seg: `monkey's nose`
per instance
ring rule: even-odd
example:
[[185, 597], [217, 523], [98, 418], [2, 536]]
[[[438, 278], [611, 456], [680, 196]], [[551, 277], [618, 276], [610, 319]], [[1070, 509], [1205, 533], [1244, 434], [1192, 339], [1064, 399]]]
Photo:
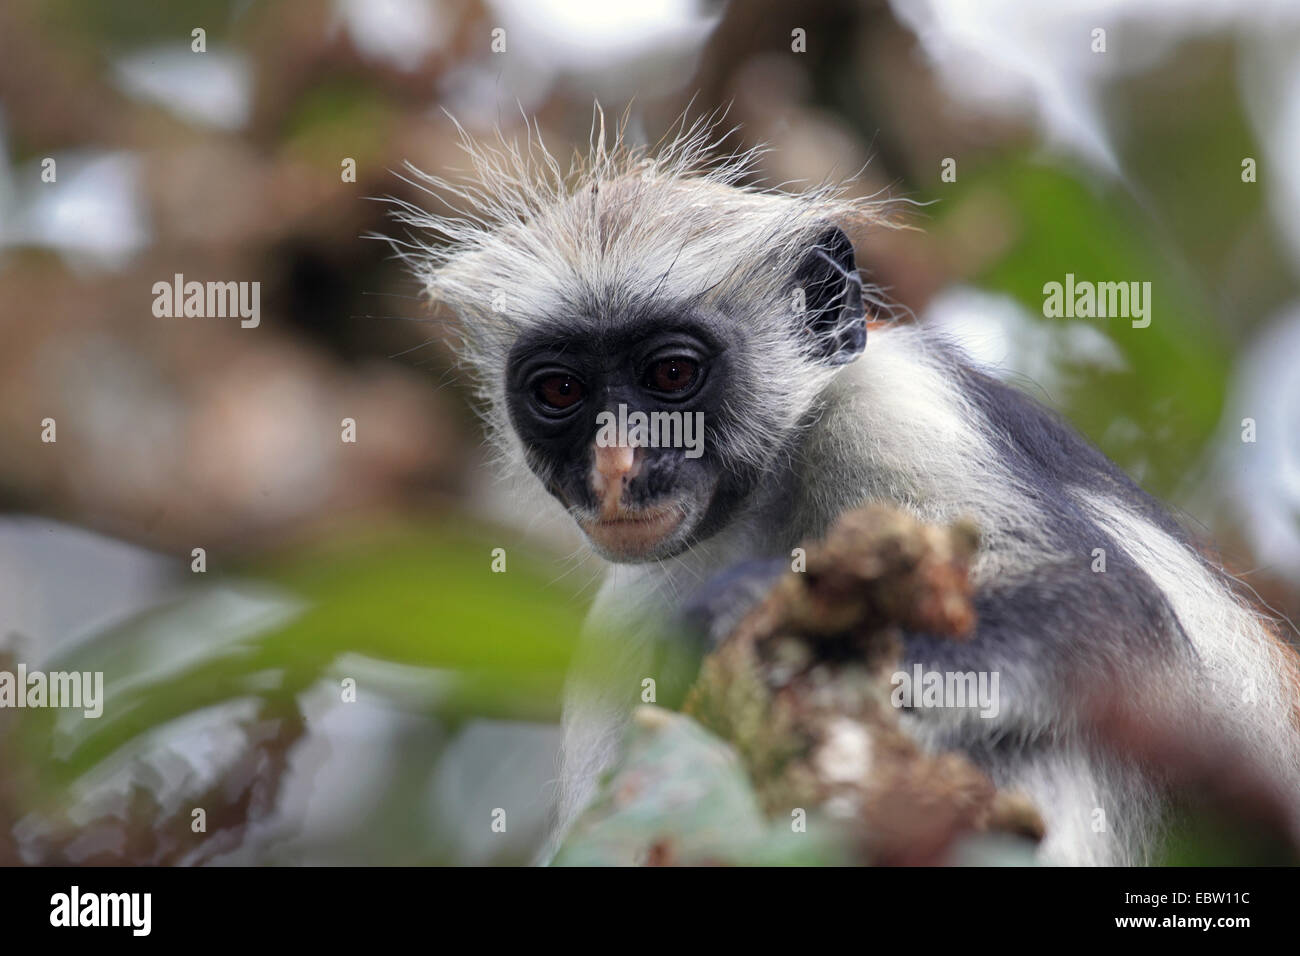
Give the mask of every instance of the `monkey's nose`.
[[605, 446], [595, 445], [594, 450], [594, 463], [591, 475], [591, 485], [600, 503], [602, 516], [609, 517], [618, 512], [623, 492], [627, 485], [639, 472], [644, 451], [640, 447], [622, 446]]

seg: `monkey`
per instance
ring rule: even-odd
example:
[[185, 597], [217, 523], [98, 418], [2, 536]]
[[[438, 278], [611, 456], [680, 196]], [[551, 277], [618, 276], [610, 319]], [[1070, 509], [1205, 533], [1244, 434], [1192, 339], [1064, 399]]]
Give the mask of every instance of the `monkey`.
[[[850, 234], [896, 223], [889, 200], [856, 198], [837, 182], [787, 190], [755, 183], [758, 150], [724, 153], [711, 118], [681, 123], [656, 149], [630, 144], [621, 127], [609, 142], [599, 113], [589, 149], [564, 170], [530, 125], [526, 143], [460, 136], [474, 170], [456, 182], [409, 167], [417, 182], [451, 208], [440, 215], [399, 199], [395, 216], [415, 231], [397, 248], [432, 302], [453, 312], [459, 355], [472, 376], [499, 469], [519, 482], [527, 510], [550, 508], [574, 521], [606, 569], [584, 640], [607, 673], [566, 691], [555, 840], [563, 836], [616, 756], [653, 635], [706, 595], [715, 572], [735, 568], [718, 606], [747, 607], [800, 543], [823, 534], [838, 514], [866, 502], [885, 502], [933, 523], [973, 519], [982, 538], [971, 572], [978, 623], [968, 642], [905, 634], [903, 669], [1000, 673], [1002, 703], [994, 721], [960, 710], [912, 708], [908, 726], [927, 747], [961, 749], [1000, 785], [1024, 791], [1046, 816], [1043, 862], [1122, 866], [1152, 862], [1166, 814], [1162, 780], [1097, 744], [1080, 688], [1119, 687], [1195, 726], [1231, 733], [1252, 756], [1276, 770], [1290, 800], [1300, 789], [1296, 660], [1273, 626], [1161, 504], [1051, 410], [973, 365], [960, 349], [918, 322], [879, 321], [880, 293], [863, 282]], [[601, 417], [621, 408], [646, 415], [703, 414], [703, 455], [645, 441], [599, 441]]]

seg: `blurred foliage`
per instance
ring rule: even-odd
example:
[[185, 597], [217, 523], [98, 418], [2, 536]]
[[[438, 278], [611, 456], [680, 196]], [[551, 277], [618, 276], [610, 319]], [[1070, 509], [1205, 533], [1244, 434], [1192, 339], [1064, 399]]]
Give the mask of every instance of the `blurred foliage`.
[[384, 144], [393, 136], [393, 125], [401, 119], [383, 96], [357, 79], [327, 82], [307, 92], [295, 106], [284, 131], [285, 147], [296, 158], [326, 167], [332, 172], [338, 170], [338, 156], [348, 156], [365, 165], [383, 160]]
[[[733, 748], [701, 727], [690, 717], [649, 706], [638, 709], [626, 740], [624, 755], [603, 781], [600, 792], [553, 862], [559, 866], [658, 865], [830, 865], [848, 863], [847, 846], [833, 821], [817, 818], [807, 821], [807, 831], [794, 832], [788, 820], [767, 820], [749, 778]], [[654, 835], [653, 845], [646, 847], [648, 835]]]
[[1275, 830], [1254, 825], [1249, 821], [1225, 811], [1212, 812], [1204, 808], [1184, 810], [1175, 816], [1156, 862], [1164, 866], [1222, 867], [1233, 866], [1300, 866], [1300, 857]]
[[90, 49], [103, 50], [105, 46], [118, 49], [133, 48], [148, 42], [166, 43], [180, 36], [187, 37], [196, 26], [204, 27], [209, 39], [223, 40], [228, 37], [230, 26], [240, 8], [249, 6], [234, 0], [190, 0], [182, 5], [161, 0], [125, 0], [121, 2], [101, 3], [90, 0], [49, 0], [41, 5], [43, 20], [67, 39], [77, 38]]
[[[1177, 489], [1189, 462], [1196, 460], [1218, 424], [1228, 375], [1226, 344], [1207, 304], [1142, 218], [1135, 215], [1127, 197], [1101, 192], [1067, 170], [1011, 155], [964, 173], [960, 191], [942, 206], [937, 228], [943, 229], [974, 203], [991, 204], [1009, 224], [1010, 240], [995, 259], [974, 276], [984, 287], [1013, 296], [1038, 322], [1061, 322], [1042, 315], [1045, 281], [1063, 282], [1070, 272], [1077, 282], [1151, 281], [1153, 319], [1147, 328], [1133, 328], [1127, 319], [1085, 319], [1108, 336], [1125, 358], [1124, 370], [1085, 368], [1069, 393], [1048, 396], [1071, 420], [1131, 473], [1138, 473], [1150, 492], [1167, 496]], [[1142, 439], [1135, 443], [1130, 432], [1113, 429], [1117, 421], [1134, 422]], [[1151, 440], [1158, 441], [1159, 454], [1151, 454]]]
[[[323, 680], [338, 689], [347, 675], [357, 681], [356, 695], [380, 696], [452, 727], [467, 716], [544, 721], [557, 719], [559, 693], [582, 622], [582, 607], [570, 589], [554, 584], [554, 569], [521, 549], [510, 549], [504, 573], [487, 573], [499, 535], [458, 518], [420, 525], [375, 526], [244, 568], [235, 587], [278, 606], [270, 621], [245, 636], [202, 642], [215, 634], [210, 586], [144, 614], [63, 652], [43, 666], [48, 670], [103, 671], [108, 704], [101, 719], [65, 724], [57, 710], [21, 711], [12, 730], [30, 789], [20, 796], [12, 820], [31, 808], [67, 806], [78, 781], [136, 757], [143, 738], [206, 709], [248, 697], [277, 713], [297, 713], [296, 698]], [[392, 671], [392, 682], [370, 667], [359, 672], [340, 669], [343, 655], [361, 655], [381, 664], [421, 669], [438, 680]], [[167, 645], [197, 650], [177, 665], [165, 666]]]

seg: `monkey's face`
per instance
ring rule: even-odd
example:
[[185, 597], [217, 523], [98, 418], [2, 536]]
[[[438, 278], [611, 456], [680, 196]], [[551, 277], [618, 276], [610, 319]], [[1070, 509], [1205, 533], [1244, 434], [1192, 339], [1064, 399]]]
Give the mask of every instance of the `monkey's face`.
[[517, 342], [511, 352], [506, 377], [509, 414], [533, 470], [551, 493], [568, 509], [597, 552], [608, 560], [632, 562], [666, 558], [685, 549], [719, 521], [719, 509], [753, 480], [711, 445], [734, 429], [734, 409], [724, 400], [736, 383], [734, 352], [720, 338], [717, 324], [686, 315], [644, 317], [616, 327], [593, 320], [568, 320], [551, 332], [542, 329]]
[[780, 295], [786, 301], [705, 306], [666, 302], [634, 306], [623, 296], [618, 305], [588, 306], [535, 324], [510, 347], [505, 370], [505, 407], [532, 470], [567, 509], [600, 555], [612, 561], [641, 562], [671, 557], [725, 528], [740, 514], [779, 458], [792, 459], [789, 443], [834, 367], [855, 359], [866, 343], [863, 304], [850, 241], [833, 227], [815, 237]]

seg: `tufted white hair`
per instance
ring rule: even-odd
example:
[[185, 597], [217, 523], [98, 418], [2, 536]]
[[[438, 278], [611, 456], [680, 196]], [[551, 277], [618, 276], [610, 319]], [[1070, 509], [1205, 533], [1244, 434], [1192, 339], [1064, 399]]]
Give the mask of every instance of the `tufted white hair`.
[[[759, 148], [719, 155], [725, 137], [717, 114], [688, 121], [685, 114], [656, 148], [634, 145], [628, 139], [626, 118], [607, 132], [604, 114], [597, 105], [588, 151], [574, 154], [566, 170], [546, 148], [539, 127], [530, 125], [523, 140], [475, 139], [458, 124], [461, 147], [470, 162], [469, 175], [455, 181], [408, 167], [414, 181], [448, 207], [441, 215], [397, 199], [395, 217], [415, 233], [394, 245], [433, 302], [453, 312], [460, 357], [476, 382], [494, 445], [517, 465], [522, 451], [506, 424], [502, 384], [508, 351], [521, 333], [576, 314], [624, 316], [651, 302], [672, 302], [745, 315], [743, 333], [754, 352], [795, 363], [804, 346], [792, 331], [790, 275], [830, 223], [849, 230], [874, 224], [899, 225], [890, 199], [847, 197], [844, 185], [827, 182], [794, 192], [752, 184]], [[796, 383], [768, 426], [785, 430], [804, 416], [834, 372], [816, 369]], [[721, 437], [735, 457], [766, 463], [772, 449], [759, 435], [741, 431]]]

